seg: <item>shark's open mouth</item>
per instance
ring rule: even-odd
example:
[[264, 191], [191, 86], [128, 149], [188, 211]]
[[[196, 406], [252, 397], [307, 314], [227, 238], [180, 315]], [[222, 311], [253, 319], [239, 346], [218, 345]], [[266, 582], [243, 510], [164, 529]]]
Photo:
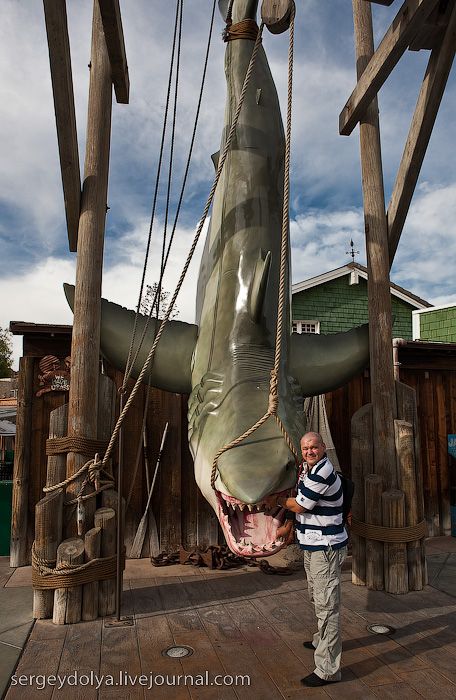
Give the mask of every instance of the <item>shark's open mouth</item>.
[[[262, 557], [269, 556], [279, 551], [284, 545], [283, 537], [277, 538], [277, 530], [285, 521], [285, 509], [277, 507], [274, 511], [266, 511], [264, 502], [253, 504], [246, 504], [235, 498], [217, 491], [217, 502], [219, 519], [228, 545], [235, 554], [250, 557]], [[277, 496], [289, 496], [289, 490], [277, 494]]]

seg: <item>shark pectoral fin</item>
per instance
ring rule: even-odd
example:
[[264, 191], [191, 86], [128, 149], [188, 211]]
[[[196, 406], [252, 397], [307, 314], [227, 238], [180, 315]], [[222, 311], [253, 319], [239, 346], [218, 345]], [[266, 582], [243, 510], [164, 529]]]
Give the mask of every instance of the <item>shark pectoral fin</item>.
[[257, 323], [262, 313], [265, 297], [266, 287], [268, 278], [271, 260], [271, 253], [269, 250], [263, 259], [262, 254], [255, 264], [255, 269], [250, 291], [249, 308], [252, 319]]
[[328, 335], [292, 333], [291, 338], [291, 344], [289, 373], [300, 383], [304, 396], [312, 396], [331, 391], [343, 385], [363, 370], [369, 364], [369, 346], [368, 323], [346, 332]]
[[219, 162], [220, 154], [220, 150], [211, 155], [211, 158], [214, 165], [216, 171], [217, 171]]
[[[173, 320], [167, 323], [156, 349], [151, 370], [151, 383], [154, 387], [177, 393], [191, 393], [191, 361], [198, 334], [198, 326]], [[128, 356], [136, 312], [124, 308], [102, 298], [101, 303], [101, 353], [115, 368], [124, 371]], [[152, 345], [159, 325], [155, 318], [150, 318], [141, 348], [133, 365], [131, 376], [135, 378], [139, 375]], [[139, 314], [137, 324], [133, 353], [134, 357], [147, 323], [147, 317]], [[74, 286], [64, 284], [65, 295], [72, 310], [74, 306]], [[148, 381], [148, 372], [144, 378]]]

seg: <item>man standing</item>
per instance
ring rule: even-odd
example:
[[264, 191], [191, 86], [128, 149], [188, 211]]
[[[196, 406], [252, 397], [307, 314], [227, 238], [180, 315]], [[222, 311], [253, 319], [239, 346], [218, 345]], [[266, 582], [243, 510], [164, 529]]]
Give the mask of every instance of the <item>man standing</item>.
[[310, 599], [314, 604], [319, 629], [310, 641], [303, 642], [305, 647], [314, 650], [315, 671], [301, 680], [302, 684], [309, 687], [318, 687], [341, 679], [340, 664], [341, 660], [340, 603], [341, 566], [347, 552], [348, 537], [343, 522], [343, 495], [341, 481], [326, 454], [326, 447], [320, 434], [311, 431], [301, 438], [301, 449], [304, 461], [302, 471], [298, 479], [296, 499], [280, 497], [273, 503], [296, 513], [296, 529], [298, 542], [304, 551], [304, 562]]

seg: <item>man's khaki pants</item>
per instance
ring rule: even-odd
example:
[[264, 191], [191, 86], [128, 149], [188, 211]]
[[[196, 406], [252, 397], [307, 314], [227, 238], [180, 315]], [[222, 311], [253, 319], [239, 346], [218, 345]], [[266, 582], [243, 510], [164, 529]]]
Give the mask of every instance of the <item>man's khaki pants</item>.
[[341, 676], [340, 667], [342, 647], [340, 629], [340, 596], [341, 566], [347, 554], [347, 548], [333, 549], [329, 547], [324, 551], [304, 551], [304, 566], [307, 578], [310, 601], [314, 603], [315, 611], [318, 623], [318, 631], [314, 636], [312, 642], [315, 649], [314, 659], [316, 667], [314, 673], [322, 679], [336, 681], [340, 680]]

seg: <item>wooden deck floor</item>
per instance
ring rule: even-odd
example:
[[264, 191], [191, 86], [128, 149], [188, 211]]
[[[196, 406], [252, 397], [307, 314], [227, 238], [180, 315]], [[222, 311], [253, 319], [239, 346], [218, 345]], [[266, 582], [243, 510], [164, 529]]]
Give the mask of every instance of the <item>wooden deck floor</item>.
[[[456, 698], [456, 598], [430, 585], [424, 591], [397, 597], [352, 586], [349, 572], [344, 574], [342, 623], [343, 633], [342, 682], [319, 689], [304, 689], [299, 680], [313, 670], [313, 653], [302, 646], [302, 640], [310, 639], [314, 628], [313, 610], [308, 601], [305, 577], [299, 572], [290, 577], [269, 576], [252, 569], [218, 572], [179, 566], [158, 570], [142, 560], [129, 563], [126, 573], [123, 614], [134, 617], [133, 626], [109, 627], [104, 620], [67, 626], [55, 626], [49, 621], [36, 622], [16, 671], [16, 677], [40, 674], [48, 676], [71, 674], [77, 669], [82, 683], [92, 674], [103, 675], [115, 683], [130, 677], [154, 674], [159, 684], [163, 676], [177, 685], [146, 687], [137, 684], [111, 686], [103, 683], [98, 690], [90, 685], [70, 685], [76, 678], [70, 676], [64, 688], [48, 685], [40, 690], [35, 686], [10, 686], [5, 699], [28, 698], [102, 699], [113, 698], [228, 699], [240, 698], [273, 700], [307, 698], [361, 699]], [[197, 683], [206, 672], [213, 683], [216, 674], [234, 676], [248, 674], [251, 685], [212, 686], [178, 685], [177, 676], [192, 676]], [[181, 660], [164, 657], [161, 651], [174, 644], [191, 646], [195, 653]], [[366, 624], [380, 622], [393, 626], [397, 631], [388, 637], [368, 633]]]

